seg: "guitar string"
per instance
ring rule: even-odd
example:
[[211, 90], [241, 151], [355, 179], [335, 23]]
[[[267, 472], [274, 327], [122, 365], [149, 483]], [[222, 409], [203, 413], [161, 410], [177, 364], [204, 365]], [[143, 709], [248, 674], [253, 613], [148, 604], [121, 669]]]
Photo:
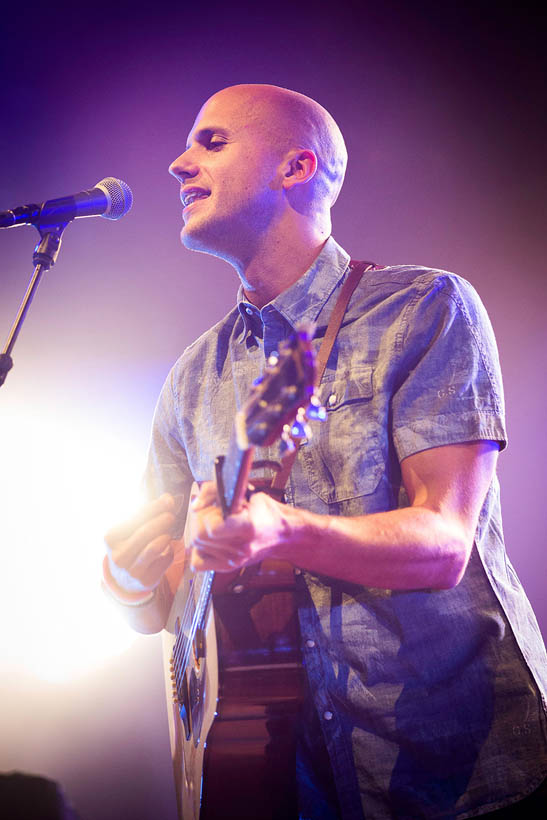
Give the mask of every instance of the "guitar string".
[[[197, 610], [196, 605], [192, 580], [186, 602], [185, 608], [180, 622], [180, 626], [175, 645], [173, 654], [175, 662], [180, 656], [180, 650], [192, 634], [192, 624]], [[190, 615], [192, 609], [195, 611]]]
[[[173, 655], [174, 669], [177, 686], [177, 694], [180, 687], [181, 678], [187, 667], [193, 642], [197, 629], [198, 624], [205, 612], [214, 574], [213, 572], [209, 572], [203, 580], [199, 591], [197, 600], [195, 604], [195, 610], [187, 635], [182, 625], [176, 640]], [[190, 603], [193, 596], [190, 595], [187, 600], [187, 604], [183, 617], [186, 623]], [[182, 663], [179, 663], [182, 651]]]
[[[189, 637], [186, 632], [188, 613], [194, 602], [192, 593], [187, 600], [187, 604], [185, 608], [185, 612], [183, 616], [184, 624], [181, 621], [180, 629], [176, 639], [173, 654], [173, 671], [174, 671], [177, 696], [180, 697], [182, 693], [182, 681], [186, 667], [189, 655], [188, 648], [191, 644]], [[192, 623], [189, 627], [190, 636], [192, 632]], [[183, 656], [181, 664], [180, 660], [181, 652]], [[193, 621], [195, 617], [195, 611], [192, 620]]]
[[175, 669], [175, 677], [177, 684], [177, 695], [180, 690], [179, 685], [183, 677], [188, 664], [189, 658], [194, 636], [197, 629], [197, 624], [205, 607], [205, 602], [204, 600], [207, 596], [212, 584], [212, 578], [205, 578], [200, 589], [198, 596], [198, 601], [190, 629], [190, 633], [187, 637], [183, 659], [181, 666]]
[[189, 614], [191, 609], [194, 605], [194, 596], [193, 591], [194, 579], [191, 579], [189, 586], [188, 595], [186, 599], [184, 611], [181, 617], [179, 629], [173, 649], [173, 671], [175, 675], [177, 694], [179, 694], [180, 688], [180, 665], [179, 663], [181, 651], [185, 651], [187, 636], [186, 632], [189, 625], [191, 632], [191, 623], [188, 625]]

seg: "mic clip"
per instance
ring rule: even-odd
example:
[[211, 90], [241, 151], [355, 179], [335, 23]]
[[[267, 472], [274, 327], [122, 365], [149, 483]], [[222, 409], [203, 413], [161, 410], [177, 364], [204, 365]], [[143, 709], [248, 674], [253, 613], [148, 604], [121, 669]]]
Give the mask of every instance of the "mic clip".
[[39, 264], [43, 266], [46, 270], [53, 266], [57, 259], [60, 249], [63, 232], [67, 226], [68, 222], [56, 225], [51, 225], [46, 228], [36, 226], [40, 234], [41, 239], [37, 244], [33, 253], [33, 263], [35, 266]]

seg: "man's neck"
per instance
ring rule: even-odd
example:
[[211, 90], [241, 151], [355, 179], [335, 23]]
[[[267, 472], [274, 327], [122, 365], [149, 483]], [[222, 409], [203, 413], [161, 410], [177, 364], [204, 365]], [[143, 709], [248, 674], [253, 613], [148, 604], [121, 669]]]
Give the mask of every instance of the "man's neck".
[[308, 270], [323, 248], [329, 236], [315, 232], [310, 235], [300, 232], [292, 236], [285, 236], [277, 242], [269, 242], [259, 249], [242, 269], [238, 271], [247, 299], [253, 304], [261, 308], [290, 287]]

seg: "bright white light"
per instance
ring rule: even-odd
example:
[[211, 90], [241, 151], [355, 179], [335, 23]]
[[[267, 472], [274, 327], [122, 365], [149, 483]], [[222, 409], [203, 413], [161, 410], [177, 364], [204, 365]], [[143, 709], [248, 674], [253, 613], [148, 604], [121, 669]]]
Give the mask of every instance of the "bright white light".
[[0, 651], [5, 660], [13, 662], [45, 680], [58, 681], [84, 674], [107, 658], [124, 650], [134, 641], [135, 635], [112, 608], [99, 586], [104, 532], [140, 505], [139, 483], [143, 465], [144, 444], [119, 439], [101, 429], [88, 417], [73, 411], [62, 413], [43, 406], [37, 408], [7, 405], [3, 409], [0, 433], [0, 497], [3, 501], [0, 522], [3, 585], [0, 600]]

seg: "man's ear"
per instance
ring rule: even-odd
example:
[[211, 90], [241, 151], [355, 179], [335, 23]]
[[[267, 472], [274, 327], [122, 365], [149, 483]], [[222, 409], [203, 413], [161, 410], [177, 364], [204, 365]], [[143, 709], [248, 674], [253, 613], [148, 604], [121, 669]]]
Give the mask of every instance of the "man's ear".
[[313, 150], [309, 149], [294, 150], [290, 151], [285, 161], [282, 183], [282, 187], [286, 190], [290, 190], [293, 186], [303, 184], [311, 180], [317, 171], [318, 163], [317, 156]]

